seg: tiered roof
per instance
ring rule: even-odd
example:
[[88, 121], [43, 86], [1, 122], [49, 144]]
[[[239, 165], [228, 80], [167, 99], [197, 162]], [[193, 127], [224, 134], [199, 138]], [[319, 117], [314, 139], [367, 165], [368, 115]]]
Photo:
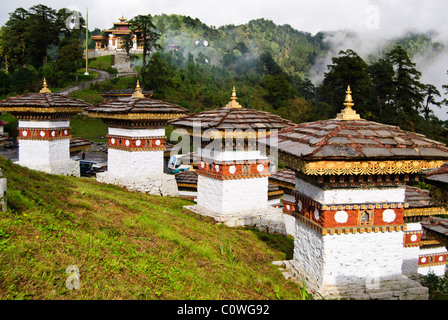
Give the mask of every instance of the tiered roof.
[[288, 167], [306, 174], [316, 175], [335, 174], [395, 174], [416, 173], [423, 169], [438, 167], [448, 160], [448, 148], [442, 143], [428, 139], [423, 135], [402, 130], [396, 126], [387, 125], [360, 119], [351, 107], [353, 103], [348, 89], [346, 104], [350, 105], [335, 119], [304, 123], [278, 132], [278, 150], [288, 164]]
[[193, 126], [198, 125], [201, 130], [201, 135], [205, 129], [216, 129], [222, 132], [229, 130], [235, 130], [239, 129], [243, 131], [248, 130], [252, 130], [256, 131], [265, 129], [268, 133], [272, 130], [276, 129], [277, 130], [295, 126], [295, 124], [278, 116], [267, 112], [251, 109], [243, 108], [237, 101], [236, 91], [234, 87], [233, 90], [231, 100], [225, 107], [221, 108], [188, 115], [169, 122], [176, 127], [187, 129], [193, 135]]
[[[118, 90], [112, 90], [101, 92], [100, 95], [101, 96], [107, 100], [108, 100], [125, 97], [129, 97], [133, 95], [135, 91], [134, 89], [122, 89]], [[153, 95], [153, 91], [147, 90], [141, 90], [142, 94], [146, 97], [149, 98]]]
[[83, 101], [58, 94], [52, 93], [48, 88], [44, 78], [44, 88], [38, 93], [32, 93], [9, 98], [6, 99], [0, 102], [0, 111], [7, 112], [12, 114], [20, 119], [35, 119], [56, 118], [60, 116], [65, 117], [83, 112], [91, 105]]
[[177, 105], [162, 101], [144, 97], [138, 82], [136, 90], [132, 96], [104, 102], [88, 108], [87, 110], [90, 117], [100, 118], [107, 122], [108, 121], [117, 121], [121, 120], [128, 121], [156, 121], [165, 122], [171, 119], [175, 119], [188, 113], [188, 109], [186, 109]]

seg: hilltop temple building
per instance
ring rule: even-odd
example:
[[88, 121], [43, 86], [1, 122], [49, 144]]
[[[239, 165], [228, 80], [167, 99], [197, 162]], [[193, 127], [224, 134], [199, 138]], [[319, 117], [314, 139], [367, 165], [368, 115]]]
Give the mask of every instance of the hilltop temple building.
[[10, 113], [18, 119], [19, 139], [19, 158], [17, 164], [31, 169], [53, 174], [80, 176], [80, 169], [79, 162], [70, 159], [70, 119], [75, 115], [84, 111], [90, 105], [80, 100], [57, 94], [51, 93], [44, 78], [44, 85], [42, 90], [38, 93], [26, 94], [0, 101], [0, 111]]
[[[444, 144], [430, 140], [419, 134], [403, 131], [398, 127], [381, 124], [364, 120], [352, 109], [354, 105], [349, 87], [347, 93], [344, 110], [334, 119], [300, 124], [278, 132], [278, 156], [295, 174], [295, 187], [286, 204], [289, 212], [295, 219], [294, 259], [284, 264], [290, 272], [304, 277], [307, 288], [328, 298], [357, 299], [427, 299], [427, 289], [402, 273], [417, 273], [419, 254], [418, 250], [404, 254], [411, 247], [410, 242], [415, 242], [419, 248], [421, 226], [415, 224], [405, 215], [409, 205], [406, 201], [406, 186], [409, 182], [418, 180], [421, 170], [440, 167], [448, 160], [448, 149]], [[446, 251], [439, 246], [437, 255], [432, 252], [440, 264], [446, 264]], [[410, 255], [416, 261], [409, 264]]]
[[126, 20], [128, 19], [121, 17], [118, 22], [113, 23], [113, 27], [110, 29], [103, 30], [103, 33], [104, 34], [90, 37], [95, 41], [95, 51], [107, 51], [124, 50], [125, 46], [125, 37], [131, 35], [132, 45], [132, 50], [136, 51], [143, 50], [143, 46], [138, 40], [138, 34], [134, 34], [132, 30], [130, 29], [131, 23]]
[[268, 180], [270, 173], [270, 159], [259, 148], [258, 141], [275, 131], [296, 125], [278, 116], [262, 111], [244, 108], [237, 102], [235, 87], [232, 93], [231, 100], [225, 107], [195, 114], [191, 114], [169, 122], [176, 128], [185, 129], [196, 143], [197, 153], [200, 158], [197, 173], [197, 205], [188, 208], [192, 211], [209, 216], [229, 226], [260, 225], [275, 216], [279, 216], [279, 223], [270, 223], [270, 229], [284, 228], [282, 217], [276, 212], [281, 210], [271, 207], [268, 202]]
[[107, 172], [97, 173], [97, 180], [101, 182], [123, 186], [132, 191], [143, 192], [157, 195], [178, 196], [175, 177], [164, 174], [165, 129], [168, 120], [175, 119], [188, 114], [188, 110], [179, 106], [162, 101], [146, 98], [142, 92], [138, 81], [137, 88], [133, 95], [129, 97], [121, 97], [98, 104], [87, 109], [89, 117], [102, 119], [108, 126], [108, 159]]

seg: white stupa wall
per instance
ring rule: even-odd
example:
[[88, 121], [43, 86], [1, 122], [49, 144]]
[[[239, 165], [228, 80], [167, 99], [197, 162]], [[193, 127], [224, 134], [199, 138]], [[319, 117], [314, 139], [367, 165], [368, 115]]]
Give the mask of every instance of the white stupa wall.
[[[228, 214], [246, 212], [252, 212], [255, 210], [263, 210], [269, 207], [268, 200], [268, 177], [264, 177], [244, 179], [236, 179], [222, 180], [204, 176], [199, 174], [198, 179], [197, 205], [219, 214]], [[216, 162], [255, 160], [267, 160], [268, 158], [262, 155], [259, 150], [246, 151], [216, 150], [207, 148], [198, 148], [198, 155], [201, 156], [202, 161]]]
[[[438, 261], [437, 259], [433, 262], [440, 262], [443, 264], [424, 266], [420, 265], [418, 268], [418, 273], [424, 276], [428, 275], [428, 274], [432, 273], [437, 276], [442, 277], [447, 273], [446, 257], [445, 259]], [[426, 255], [442, 254], [446, 255], [447, 251], [446, 247], [442, 246], [436, 246], [434, 247], [421, 248], [419, 254], [419, 259], [427, 259], [429, 258], [424, 256]]]
[[[123, 177], [130, 178], [134, 177], [140, 179], [149, 177], [162, 175], [164, 170], [164, 150], [136, 151], [119, 150], [112, 148], [108, 148], [108, 172], [117, 177]], [[149, 128], [143, 129], [123, 128], [109, 127], [108, 131], [109, 135], [133, 138], [165, 137], [165, 128]]]
[[69, 150], [70, 146], [70, 139], [62, 139], [60, 140], [49, 141], [29, 140], [19, 140], [19, 162], [23, 165], [27, 164], [32, 165], [49, 165], [55, 163], [62, 162], [66, 161], [70, 159], [70, 154]]
[[[418, 273], [418, 263], [420, 250], [420, 246], [412, 246], [410, 247], [403, 247], [403, 261], [402, 270], [403, 274], [408, 275], [414, 275]], [[406, 231], [415, 231], [420, 232], [422, 229], [420, 222], [410, 222], [406, 224]], [[417, 236], [416, 237], [417, 240]]]
[[247, 179], [221, 180], [199, 175], [198, 180], [197, 205], [207, 209], [215, 213], [226, 214], [255, 211], [259, 209], [262, 210], [268, 208], [268, 177]]
[[142, 178], [161, 175], [164, 169], [164, 163], [163, 161], [164, 151], [128, 151], [112, 149], [109, 148], [108, 153], [108, 172], [118, 177], [131, 177]]
[[262, 160], [269, 159], [265, 156], [258, 150], [248, 151], [217, 151], [212, 149], [202, 148], [198, 148], [198, 155], [204, 159], [211, 161], [233, 161], [256, 160]]
[[[109, 145], [108, 152], [108, 169], [106, 172], [98, 173], [96, 177], [97, 181], [104, 183], [117, 185], [125, 187], [130, 191], [145, 193], [162, 196], [171, 196], [175, 197], [179, 196], [175, 176], [164, 174], [164, 148], [156, 147], [158, 141], [162, 147], [162, 141], [165, 137], [165, 128], [145, 128], [147, 129], [109, 127], [108, 133], [111, 136], [110, 143], [117, 143], [115, 147]], [[143, 148], [133, 147], [118, 147], [119, 140], [124, 141], [124, 146], [131, 146], [130, 140], [135, 140], [135, 147], [138, 141]], [[152, 150], [145, 150], [144, 143], [155, 140], [155, 143]], [[130, 138], [128, 142], [125, 138]]]
[[59, 139], [52, 140], [45, 139], [41, 140], [37, 139], [19, 139], [19, 147], [18, 164], [31, 169], [41, 171], [48, 173], [65, 175], [80, 176], [80, 172], [79, 163], [70, 159], [70, 139], [69, 130], [70, 124], [69, 120], [55, 121], [29, 121], [19, 120], [18, 124], [18, 128], [22, 130], [22, 138], [30, 137], [29, 133], [31, 129], [35, 130], [42, 129], [61, 129], [67, 133], [66, 137]]
[[141, 129], [125, 128], [109, 127], [108, 130], [109, 135], [115, 135], [119, 136], [140, 138], [149, 137], [154, 137], [165, 136], [165, 128], [153, 128]]
[[316, 288], [321, 288], [331, 286], [339, 286], [343, 287], [352, 285], [365, 286], [363, 285], [373, 286], [379, 281], [400, 277], [402, 265], [403, 232], [390, 232], [323, 235], [316, 231], [302, 224], [296, 220], [296, 235], [294, 241], [294, 261], [304, 275], [313, 281]]
[[381, 188], [377, 187], [363, 188], [345, 188], [329, 189], [325, 190], [303, 180], [296, 176], [296, 182], [295, 189], [304, 195], [322, 204], [328, 205], [337, 204], [347, 204], [378, 203], [404, 202], [405, 198], [405, 187], [387, 187]]
[[[404, 232], [400, 231], [330, 234], [322, 234], [297, 220], [294, 241], [294, 262], [306, 277], [315, 281], [314, 286], [318, 288], [339, 287], [344, 287], [352, 285], [363, 286], [367, 284], [370, 288], [375, 285], [375, 281], [380, 281], [400, 277], [403, 265], [403, 250]], [[341, 204], [386, 203], [404, 202], [405, 196], [405, 187], [379, 188], [355, 188], [323, 189], [311, 184], [296, 177], [296, 188], [299, 192], [324, 205]]]

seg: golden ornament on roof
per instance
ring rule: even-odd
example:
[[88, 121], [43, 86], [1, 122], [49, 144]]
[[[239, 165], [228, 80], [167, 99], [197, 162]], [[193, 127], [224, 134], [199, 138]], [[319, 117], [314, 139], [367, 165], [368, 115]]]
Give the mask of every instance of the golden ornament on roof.
[[45, 78], [44, 77], [43, 83], [43, 87], [40, 91], [40, 93], [51, 93], [51, 90], [48, 88], [47, 83]]
[[226, 106], [226, 108], [242, 108], [242, 106], [237, 102], [237, 98], [236, 91], [235, 87], [233, 87], [231, 98], [231, 100]]
[[350, 86], [348, 86], [346, 93], [346, 98], [344, 104], [345, 108], [342, 112], [338, 114], [336, 119], [339, 120], [361, 120], [360, 115], [356, 113], [357, 112], [351, 108], [355, 105], [354, 104], [351, 93], [352, 93]]
[[141, 93], [141, 88], [139, 82], [139, 80], [137, 80], [137, 83], [136, 90], [132, 96], [134, 98], [144, 98], [144, 96], [142, 92]]

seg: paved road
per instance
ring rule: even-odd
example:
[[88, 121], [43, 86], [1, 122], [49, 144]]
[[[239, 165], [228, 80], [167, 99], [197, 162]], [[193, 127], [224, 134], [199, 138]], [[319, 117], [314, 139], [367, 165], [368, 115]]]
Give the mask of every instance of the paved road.
[[89, 68], [89, 70], [98, 73], [98, 77], [92, 80], [86, 81], [66, 88], [56, 93], [63, 95], [67, 95], [73, 92], [80, 90], [82, 90], [89, 86], [93, 83], [102, 82], [109, 80], [111, 78], [109, 73], [103, 70], [97, 69], [93, 69]]

